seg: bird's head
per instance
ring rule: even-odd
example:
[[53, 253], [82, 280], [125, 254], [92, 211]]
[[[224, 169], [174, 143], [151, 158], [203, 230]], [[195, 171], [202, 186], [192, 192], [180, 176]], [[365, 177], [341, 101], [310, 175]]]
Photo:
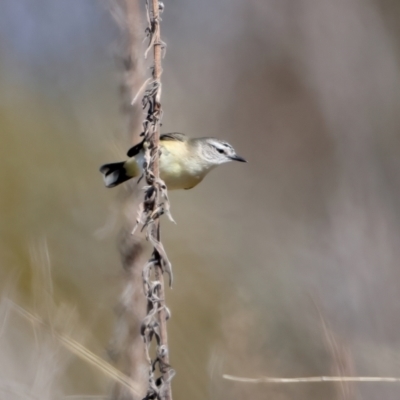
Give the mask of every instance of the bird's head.
[[213, 166], [216, 166], [228, 162], [232, 161], [247, 162], [245, 159], [238, 155], [236, 153], [233, 147], [228, 143], [224, 141], [218, 139], [212, 138], [201, 138], [199, 142], [199, 148], [201, 153], [201, 157], [208, 163]]

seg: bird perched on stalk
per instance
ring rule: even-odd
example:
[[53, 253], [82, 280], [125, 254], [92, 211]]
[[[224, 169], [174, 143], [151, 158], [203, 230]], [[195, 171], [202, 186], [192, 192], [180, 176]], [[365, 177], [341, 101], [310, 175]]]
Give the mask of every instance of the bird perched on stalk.
[[[200, 138], [190, 138], [181, 133], [167, 133], [160, 136], [160, 146], [161, 152], [159, 164], [160, 177], [165, 183], [169, 190], [184, 189], [191, 189], [201, 182], [206, 175], [214, 168], [219, 165], [227, 162], [234, 161], [246, 162], [246, 160], [238, 155], [230, 144], [224, 141], [218, 139], [206, 137]], [[129, 158], [125, 161], [115, 163], [105, 164], [100, 167], [100, 171], [103, 175], [105, 186], [109, 188], [114, 187], [132, 178], [141, 176], [143, 172], [144, 154], [144, 140], [131, 148], [127, 154]]]

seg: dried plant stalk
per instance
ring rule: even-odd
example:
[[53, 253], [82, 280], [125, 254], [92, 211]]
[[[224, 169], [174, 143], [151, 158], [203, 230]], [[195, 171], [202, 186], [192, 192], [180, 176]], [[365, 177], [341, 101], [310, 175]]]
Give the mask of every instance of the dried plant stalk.
[[[142, 224], [142, 230], [146, 230], [146, 237], [153, 246], [152, 256], [143, 270], [143, 279], [145, 295], [147, 300], [147, 314], [142, 323], [141, 332], [146, 348], [146, 355], [149, 366], [148, 389], [145, 399], [153, 399], [172, 400], [171, 387], [170, 383], [175, 371], [169, 366], [169, 358], [167, 328], [166, 324], [169, 317], [169, 311], [166, 306], [165, 299], [163, 272], [167, 272], [172, 283], [171, 265], [161, 242], [159, 217], [165, 213], [169, 216], [169, 203], [166, 185], [159, 177], [160, 135], [160, 124], [162, 113], [160, 101], [161, 93], [161, 76], [162, 72], [161, 61], [164, 44], [161, 40], [160, 31], [160, 13], [163, 8], [158, 0], [151, 0], [150, 4], [146, 1], [148, 25], [146, 32], [149, 38], [149, 45], [145, 55], [153, 48], [154, 63], [152, 69], [152, 80], [144, 94], [142, 101], [142, 106], [147, 112], [143, 125], [144, 146], [145, 152], [144, 175], [147, 185], [143, 201], [140, 207], [136, 227]], [[150, 355], [151, 342], [155, 337], [156, 347], [154, 359]]]
[[366, 377], [356, 376], [352, 377], [346, 376], [324, 376], [302, 377], [286, 378], [272, 377], [250, 378], [233, 376], [225, 374], [224, 373], [223, 378], [228, 380], [245, 383], [276, 383], [280, 384], [289, 383], [306, 383], [329, 382], [377, 382], [386, 383], [390, 382], [395, 383], [400, 383], [400, 377]]
[[[141, 136], [144, 136], [144, 156], [143, 175], [147, 184], [143, 201], [140, 205], [133, 234], [139, 226], [153, 247], [153, 251], [151, 257], [142, 269], [142, 275], [147, 311], [141, 323], [140, 333], [145, 344], [145, 355], [148, 365], [147, 391], [144, 399], [159, 399], [172, 400], [170, 382], [175, 372], [169, 365], [168, 343], [166, 322], [170, 315], [165, 303], [163, 272], [167, 272], [171, 285], [172, 281], [171, 266], [160, 239], [160, 230], [159, 217], [165, 213], [172, 219], [169, 212], [169, 203], [166, 186], [159, 176], [159, 154], [160, 122], [163, 115], [160, 102], [161, 94], [162, 55], [165, 45], [160, 38], [160, 14], [163, 9], [163, 4], [157, 0], [146, 0], [147, 21], [148, 25], [145, 31], [149, 39], [149, 43], [145, 53], [145, 58], [152, 52], [153, 60], [151, 76], [139, 83], [137, 69], [141, 63], [138, 56], [137, 31], [139, 7], [137, 0], [113, 0], [112, 13], [126, 35], [123, 62], [125, 71], [122, 89], [123, 111], [127, 114], [130, 134], [135, 131], [137, 118], [138, 100], [142, 95], [142, 107], [145, 112]], [[137, 372], [138, 355], [133, 348], [137, 349], [134, 333], [135, 324], [128, 320], [130, 315], [135, 320], [141, 313], [138, 296], [138, 292], [134, 289], [137, 282], [136, 278], [142, 246], [134, 246], [135, 240], [127, 240], [124, 233], [121, 245], [121, 253], [125, 270], [128, 272], [129, 280], [125, 291], [129, 296], [122, 296], [119, 319], [116, 330], [124, 335], [128, 331], [128, 346], [124, 349], [129, 349], [133, 357], [128, 357], [128, 375], [139, 378]], [[114, 393], [115, 400], [127, 395], [117, 389]], [[121, 352], [114, 346], [113, 352], [118, 360]], [[120, 342], [120, 334], [115, 339]], [[155, 350], [152, 345], [155, 338]]]
[[66, 349], [88, 363], [94, 366], [103, 373], [128, 389], [134, 395], [139, 396], [140, 392], [140, 388], [138, 384], [125, 375], [101, 358], [93, 353], [81, 344], [64, 333], [60, 332], [53, 326], [49, 323], [45, 321], [40, 317], [31, 313], [22, 307], [8, 299], [8, 301], [12, 308], [34, 325], [38, 325], [53, 335]]

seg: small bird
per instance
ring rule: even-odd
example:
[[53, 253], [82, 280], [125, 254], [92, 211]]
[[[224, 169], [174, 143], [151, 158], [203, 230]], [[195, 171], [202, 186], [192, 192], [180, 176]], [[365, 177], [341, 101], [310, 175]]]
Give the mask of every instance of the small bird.
[[[191, 189], [201, 182], [206, 175], [214, 168], [219, 165], [231, 161], [247, 162], [245, 159], [237, 155], [233, 147], [227, 142], [217, 139], [208, 137], [196, 138], [189, 138], [184, 133], [168, 133], [160, 135], [160, 142], [161, 154], [159, 164], [160, 172], [160, 176], [167, 186], [168, 190], [187, 189]], [[103, 175], [104, 182], [106, 187], [111, 188], [116, 186], [132, 178], [141, 176], [143, 172], [144, 154], [144, 140], [131, 148], [127, 154], [128, 160], [121, 162], [106, 164], [100, 167], [100, 171]]]

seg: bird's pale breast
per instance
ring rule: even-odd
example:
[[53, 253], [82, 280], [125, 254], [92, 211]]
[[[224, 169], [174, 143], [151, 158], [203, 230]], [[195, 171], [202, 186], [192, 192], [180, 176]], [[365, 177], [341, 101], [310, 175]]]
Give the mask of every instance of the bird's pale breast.
[[162, 143], [162, 153], [160, 159], [160, 176], [165, 182], [169, 190], [184, 189], [188, 189], [194, 187], [203, 179], [204, 175], [197, 162], [189, 152], [186, 143], [177, 141], [166, 141]]
[[[200, 161], [188, 151], [187, 143], [178, 141], [163, 141], [161, 144], [160, 171], [160, 176], [166, 184], [169, 190], [185, 189], [189, 189], [201, 182], [208, 170], [206, 170]], [[136, 177], [140, 175], [143, 171], [144, 154], [141, 152], [133, 158], [130, 158], [125, 164], [125, 168], [130, 176]]]

